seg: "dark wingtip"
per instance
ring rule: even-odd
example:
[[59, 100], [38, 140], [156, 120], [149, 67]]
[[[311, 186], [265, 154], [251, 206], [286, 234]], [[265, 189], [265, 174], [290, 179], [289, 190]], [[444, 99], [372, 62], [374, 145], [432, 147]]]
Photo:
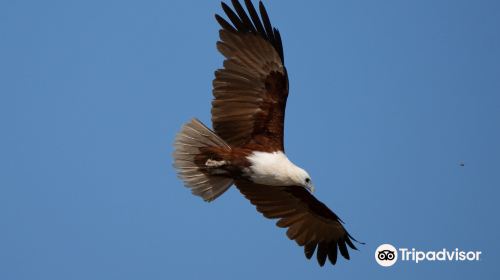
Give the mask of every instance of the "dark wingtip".
[[309, 243], [311, 244], [306, 244], [304, 247], [304, 252], [307, 259], [311, 259], [312, 255], [313, 256], [316, 249], [317, 244], [315, 243]]
[[332, 242], [330, 245], [328, 256], [328, 258], [331, 264], [334, 265], [336, 264], [337, 260], [337, 244], [336, 242]]
[[323, 267], [326, 261], [328, 253], [327, 243], [323, 242], [321, 242], [318, 244], [318, 248], [316, 252], [316, 257], [318, 262], [321, 267]]
[[281, 59], [282, 63], [284, 63], [284, 56], [282, 39], [278, 29], [272, 27], [267, 11], [262, 1], [259, 1], [259, 7], [260, 17], [251, 0], [244, 0], [247, 11], [245, 11], [239, 0], [231, 0], [234, 10], [230, 8], [228, 4], [221, 2], [222, 8], [228, 19], [227, 21], [216, 14], [216, 18], [219, 23], [224, 29], [234, 32], [240, 32], [245, 33], [249, 32], [256, 33], [270, 43], [277, 51]]
[[[356, 239], [348, 233], [347, 234], [349, 240], [349, 238], [351, 239], [357, 243], [362, 245], [366, 245], [366, 244], [365, 242], [361, 242]], [[353, 248], [353, 249], [358, 250], [357, 248]]]
[[220, 15], [216, 14], [215, 13], [215, 18], [216, 20], [223, 29], [228, 30], [232, 32], [236, 32], [236, 29], [223, 18]]
[[346, 242], [349, 247], [354, 250], [358, 250], [349, 237], [345, 239]]
[[350, 260], [350, 258], [348, 250], [346, 244], [344, 240], [340, 240], [338, 243], [339, 250], [341, 254], [345, 259]]
[[325, 256], [320, 258], [320, 257], [317, 258], [318, 262], [318, 264], [321, 266], [319, 267], [323, 267], [325, 265], [327, 256], [326, 254]]
[[225, 3], [225, 2], [221, 1], [221, 5], [223, 9], [226, 9], [230, 7]]

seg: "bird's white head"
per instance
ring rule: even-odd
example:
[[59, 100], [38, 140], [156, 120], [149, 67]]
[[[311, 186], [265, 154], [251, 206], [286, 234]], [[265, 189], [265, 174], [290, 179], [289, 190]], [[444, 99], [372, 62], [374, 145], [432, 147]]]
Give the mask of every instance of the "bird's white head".
[[301, 186], [312, 192], [314, 191], [314, 187], [312, 183], [310, 175], [303, 169], [297, 166], [290, 161], [283, 152], [274, 152], [270, 153], [257, 151], [252, 153], [247, 159], [251, 162], [249, 178], [256, 183], [267, 185], [282, 186]]
[[297, 166], [293, 166], [296, 167], [290, 172], [290, 176], [293, 181], [296, 185], [301, 186], [305, 188], [310, 192], [313, 193], [314, 191], [314, 186], [311, 179], [310, 175], [303, 169]]

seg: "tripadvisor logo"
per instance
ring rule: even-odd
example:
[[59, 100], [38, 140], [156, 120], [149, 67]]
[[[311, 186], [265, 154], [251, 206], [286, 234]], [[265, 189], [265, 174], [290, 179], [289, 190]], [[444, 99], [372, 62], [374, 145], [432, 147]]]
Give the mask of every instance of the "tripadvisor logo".
[[453, 250], [444, 249], [436, 251], [421, 251], [414, 248], [410, 249], [406, 248], [402, 248], [396, 249], [392, 244], [381, 244], [375, 251], [375, 259], [379, 265], [386, 267], [394, 265], [398, 259], [402, 261], [418, 263], [426, 261], [479, 261], [482, 251], [464, 251], [457, 248]]
[[389, 244], [382, 244], [376, 249], [375, 254], [375, 258], [378, 264], [382, 266], [387, 267], [391, 266], [395, 264], [398, 258], [398, 254], [397, 250], [393, 245]]

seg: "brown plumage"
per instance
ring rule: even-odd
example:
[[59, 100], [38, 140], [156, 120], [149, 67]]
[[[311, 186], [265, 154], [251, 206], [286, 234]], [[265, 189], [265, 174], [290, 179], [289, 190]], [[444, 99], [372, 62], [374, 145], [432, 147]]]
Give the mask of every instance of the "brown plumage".
[[251, 2], [245, 1], [251, 17], [248, 17], [238, 1], [232, 1], [236, 11], [237, 15], [223, 2], [222, 6], [233, 26], [216, 14], [216, 18], [222, 28], [219, 33], [220, 40], [217, 44], [217, 49], [227, 58], [224, 62], [224, 68], [216, 71], [213, 83], [212, 121], [214, 131], [233, 147], [239, 147], [247, 145], [256, 145], [267, 151], [284, 150], [283, 136], [285, 109], [288, 92], [288, 79], [283, 57], [283, 52], [279, 30], [272, 28], [263, 4], [259, 5], [264, 24], [262, 24]]
[[219, 33], [220, 37], [217, 48], [225, 57], [223, 68], [216, 71], [213, 83], [212, 121], [213, 131], [195, 119], [184, 125], [175, 142], [174, 165], [179, 176], [195, 195], [201, 196], [205, 201], [212, 201], [223, 193], [234, 183], [240, 191], [266, 218], [278, 219], [277, 226], [287, 228], [287, 236], [303, 246], [306, 257], [310, 259], [316, 250], [318, 263], [323, 266], [328, 258], [332, 264], [336, 264], [338, 251], [344, 258], [349, 259], [348, 247], [355, 249], [353, 239], [343, 226], [341, 220], [333, 212], [310, 193], [313, 189], [308, 173], [291, 163], [284, 154], [283, 140], [285, 111], [288, 94], [288, 78], [285, 66], [281, 37], [279, 31], [272, 27], [266, 10], [260, 1], [258, 13], [250, 0], [245, 0], [246, 11], [237, 0], [231, 0], [234, 10], [222, 2], [222, 7], [230, 22], [218, 15], [215, 16], [222, 28]]
[[266, 218], [275, 219], [280, 219], [276, 223], [278, 227], [288, 228], [287, 235], [290, 239], [295, 240], [299, 246], [304, 246], [305, 254], [307, 258], [311, 258], [316, 248], [318, 248], [317, 259], [320, 265], [324, 265], [327, 255], [332, 264], [336, 264], [337, 254], [337, 247], [342, 256], [349, 260], [349, 255], [346, 244], [353, 249], [357, 249], [351, 240], [352, 238], [342, 225], [337, 215], [302, 187], [296, 186], [266, 186], [250, 183], [247, 181], [236, 181], [236, 185], [240, 191]]

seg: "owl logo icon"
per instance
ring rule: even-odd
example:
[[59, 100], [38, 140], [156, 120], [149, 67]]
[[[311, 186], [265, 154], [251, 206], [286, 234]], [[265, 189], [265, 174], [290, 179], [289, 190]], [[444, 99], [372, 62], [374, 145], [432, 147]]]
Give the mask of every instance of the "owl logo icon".
[[393, 260], [395, 256], [395, 252], [390, 250], [382, 250], [384, 251], [379, 251], [377, 256], [379, 260], [383, 261], [385, 260], [389, 260], [389, 261]]
[[396, 262], [398, 257], [398, 253], [396, 248], [392, 245], [390, 244], [381, 244], [375, 251], [375, 259], [379, 265], [383, 266], [384, 267], [388, 267], [394, 265]]

